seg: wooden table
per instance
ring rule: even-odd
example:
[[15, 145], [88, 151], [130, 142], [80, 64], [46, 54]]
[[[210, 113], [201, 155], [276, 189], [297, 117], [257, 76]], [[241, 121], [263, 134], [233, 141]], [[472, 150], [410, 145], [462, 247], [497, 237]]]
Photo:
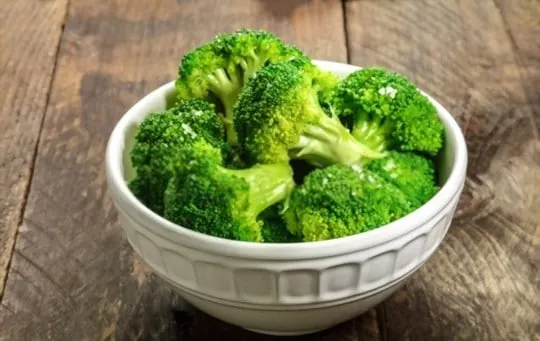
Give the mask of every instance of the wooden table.
[[407, 75], [444, 104], [461, 123], [471, 152], [467, 183], [453, 226], [439, 251], [400, 291], [368, 314], [321, 333], [298, 340], [490, 340], [540, 340], [540, 228], [540, 147], [538, 132], [540, 121], [540, 0], [363, 0], [342, 2], [338, 0], [158, 0], [154, 1], [132, 0], [4, 0], [0, 9], [0, 246], [0, 341], [255, 340], [274, 340], [224, 324], [201, 313], [181, 312], [178, 298], [153, 276], [128, 246], [107, 193], [103, 163], [105, 144], [114, 124], [135, 101], [159, 85], [175, 78], [179, 58], [188, 50], [221, 32], [243, 27], [266, 28], [304, 49], [314, 58], [364, 65], [384, 65]]

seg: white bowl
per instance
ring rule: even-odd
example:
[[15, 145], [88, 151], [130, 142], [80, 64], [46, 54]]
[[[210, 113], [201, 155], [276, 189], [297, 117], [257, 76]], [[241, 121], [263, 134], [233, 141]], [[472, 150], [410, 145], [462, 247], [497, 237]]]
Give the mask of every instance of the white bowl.
[[[262, 333], [278, 335], [293, 335], [306, 334], [331, 327], [359, 315], [383, 301], [428, 260], [442, 242], [451, 222], [464, 184], [467, 162], [466, 144], [459, 126], [448, 112], [437, 102], [428, 96], [437, 109], [446, 131], [445, 146], [438, 163], [442, 188], [430, 201], [409, 215], [372, 231], [344, 238], [318, 242], [286, 244], [263, 244], [226, 240], [198, 233], [165, 220], [141, 204], [129, 190], [126, 183], [133, 175], [129, 155], [136, 127], [150, 112], [164, 109], [175, 97], [174, 82], [170, 82], [144, 97], [123, 116], [112, 132], [106, 154], [106, 166], [109, 190], [119, 214], [119, 220], [131, 245], [156, 274], [168, 282], [191, 304], [212, 316], [235, 325]], [[343, 77], [359, 68], [351, 65], [322, 61], [315, 61], [320, 67]]]

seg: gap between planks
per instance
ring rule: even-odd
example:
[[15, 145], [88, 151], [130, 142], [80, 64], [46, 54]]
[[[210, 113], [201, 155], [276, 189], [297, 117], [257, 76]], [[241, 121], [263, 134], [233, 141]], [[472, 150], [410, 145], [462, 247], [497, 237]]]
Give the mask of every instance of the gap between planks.
[[350, 54], [350, 45], [348, 27], [347, 23], [348, 23], [347, 9], [347, 5], [346, 4], [348, 0], [342, 0], [341, 3], [342, 7], [343, 25], [343, 30], [345, 43], [346, 63], [350, 63], [351, 59]]
[[30, 191], [36, 162], [38, 154], [42, 131], [47, 113], [54, 81], [55, 81], [59, 54], [61, 43], [65, 30], [65, 26], [68, 16], [70, 0], [66, 0], [64, 11], [64, 15], [60, 23], [61, 27], [57, 42], [54, 51], [54, 62], [52, 67], [50, 80], [45, 95], [45, 102], [41, 119], [39, 125], [37, 136], [34, 147], [30, 165], [27, 185], [26, 185], [22, 199], [22, 203], [17, 221], [15, 232], [13, 236], [13, 240], [6, 251], [8, 254], [7, 264], [5, 270], [5, 275], [0, 283], [0, 303], [3, 302], [5, 286], [8, 280], [16, 242], [19, 230], [22, 225]]

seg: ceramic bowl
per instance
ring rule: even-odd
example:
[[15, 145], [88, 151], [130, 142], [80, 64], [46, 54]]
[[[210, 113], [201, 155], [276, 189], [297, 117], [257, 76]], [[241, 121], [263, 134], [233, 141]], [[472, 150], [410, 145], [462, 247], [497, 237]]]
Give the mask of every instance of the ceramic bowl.
[[[106, 153], [106, 167], [109, 190], [119, 214], [119, 221], [131, 245], [156, 274], [174, 287], [182, 297], [194, 306], [210, 315], [232, 324], [261, 333], [280, 335], [295, 335], [311, 333], [331, 327], [359, 315], [380, 303], [393, 293], [433, 255], [441, 243], [451, 223], [465, 181], [467, 161], [466, 145], [460, 128], [449, 112], [430, 96], [426, 95], [437, 109], [445, 128], [445, 146], [438, 159], [441, 189], [429, 202], [410, 214], [389, 224], [368, 232], [344, 238], [317, 242], [286, 244], [263, 244], [226, 240], [198, 233], [170, 222], [155, 214], [139, 202], [126, 185], [133, 175], [129, 155], [137, 125], [151, 112], [164, 109], [175, 99], [174, 82], [170, 82], [150, 93], [133, 106], [119, 121], [111, 134]], [[360, 67], [325, 61], [314, 61], [322, 68], [343, 77]]]

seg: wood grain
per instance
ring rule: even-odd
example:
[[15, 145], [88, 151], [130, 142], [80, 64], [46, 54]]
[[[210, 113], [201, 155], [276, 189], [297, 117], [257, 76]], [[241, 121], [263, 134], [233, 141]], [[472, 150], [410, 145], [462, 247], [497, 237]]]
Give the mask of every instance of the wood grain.
[[[159, 85], [175, 77], [178, 62], [183, 53], [220, 32], [229, 31], [243, 26], [269, 29], [305, 50], [314, 58], [345, 61], [346, 57], [342, 7], [340, 1], [271, 1], [240, 0], [191, 1], [185, 0], [155, 1], [114, 0], [93, 2], [75, 0], [71, 3], [60, 47], [57, 69], [39, 145], [39, 150], [23, 222], [18, 235], [6, 289], [0, 308], [0, 341], [53, 340], [57, 341], [170, 340], [227, 340], [256, 339], [257, 335], [220, 323], [198, 312], [193, 316], [181, 312], [182, 302], [151, 274], [128, 245], [116, 220], [116, 212], [107, 195], [103, 162], [106, 141], [113, 126], [124, 112], [141, 97]], [[353, 322], [346, 323], [320, 335], [323, 339], [358, 340], [378, 340], [378, 331], [375, 316], [372, 311]]]
[[[540, 261], [540, 214], [535, 211], [540, 205], [540, 143], [538, 139], [538, 103], [531, 86], [539, 80], [535, 76], [539, 72], [537, 23], [538, 8], [526, 10], [523, 6], [535, 7], [534, 1], [499, 2], [504, 5], [503, 15], [510, 24], [509, 32], [517, 37], [509, 36], [501, 12], [492, 1], [403, 0], [399, 1], [356, 1], [347, 3], [347, 32], [352, 63], [364, 65], [382, 65], [404, 73], [443, 103], [458, 119], [466, 135], [469, 151], [469, 168], [467, 185], [452, 228], [440, 249], [423, 269], [400, 291], [379, 308], [379, 315], [383, 327], [383, 340], [538, 340], [540, 336], [540, 279], [538, 265]], [[525, 64], [520, 64], [520, 55]]]
[[514, 6], [511, 2], [499, 0], [495, 0], [495, 3], [501, 12], [502, 17], [506, 27], [508, 35], [515, 51], [526, 93], [529, 99], [535, 119], [536, 127], [540, 127], [540, 21], [540, 2], [537, 0], [521, 0], [519, 6]]
[[2, 202], [0, 209], [0, 294], [1, 299], [8, 267], [30, 180], [39, 133], [48, 98], [57, 49], [60, 40], [61, 28], [65, 16], [66, 0], [35, 3], [34, 1], [22, 0], [3, 3], [0, 13], [0, 93], [0, 195]]

